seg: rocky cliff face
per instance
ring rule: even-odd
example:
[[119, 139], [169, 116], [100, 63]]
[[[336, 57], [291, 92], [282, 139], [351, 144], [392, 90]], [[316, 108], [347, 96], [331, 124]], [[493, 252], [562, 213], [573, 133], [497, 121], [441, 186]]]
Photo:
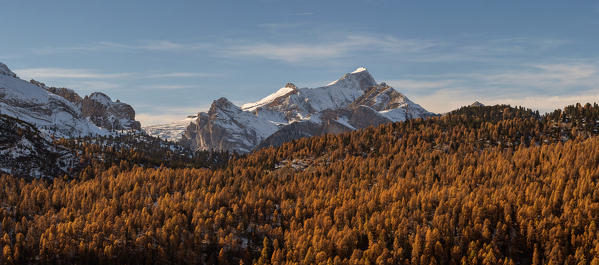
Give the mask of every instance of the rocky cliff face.
[[80, 105], [83, 118], [84, 117], [89, 117], [92, 122], [98, 126], [110, 130], [141, 130], [141, 123], [135, 120], [135, 110], [129, 105], [118, 101], [114, 102], [106, 95], [100, 92], [96, 92], [82, 98]]
[[141, 124], [137, 121], [135, 121], [135, 112], [132, 106], [117, 100], [116, 102], [112, 101], [110, 97], [103, 93], [99, 92], [95, 92], [83, 98], [74, 91], [67, 88], [48, 87], [43, 83], [31, 79], [30, 83], [34, 84], [54, 94], [61, 96], [74, 104], [80, 108], [82, 117], [90, 119], [97, 126], [111, 131], [116, 130], [141, 130]]
[[70, 137], [100, 135], [110, 134], [114, 130], [140, 130], [140, 124], [135, 119], [135, 112], [131, 106], [120, 102], [114, 102], [107, 96], [101, 93], [94, 93], [89, 96], [82, 98], [72, 90], [65, 88], [59, 88], [49, 87], [42, 83], [34, 80], [28, 82], [20, 79], [2, 63], [0, 63], [0, 114], [11, 116], [32, 124], [45, 133], [59, 137]]
[[240, 108], [224, 98], [214, 101], [208, 112], [198, 114], [196, 119], [190, 123], [180, 141], [196, 150], [224, 150], [245, 153], [258, 148], [274, 145], [304, 137], [332, 133], [339, 133], [389, 122], [402, 121], [413, 118], [422, 118], [434, 115], [411, 101], [405, 96], [384, 83], [378, 84], [365, 68], [359, 68], [355, 71], [344, 75], [339, 79], [326, 86], [315, 88], [298, 88], [293, 84], [289, 83], [274, 93], [257, 102], [245, 104]]
[[265, 138], [278, 130], [278, 126], [268, 120], [260, 118], [253, 113], [243, 110], [225, 98], [221, 98], [213, 102], [209, 112], [199, 114], [197, 119], [189, 124], [182, 138], [182, 143], [189, 146], [194, 150], [224, 150], [242, 152], [249, 152]]

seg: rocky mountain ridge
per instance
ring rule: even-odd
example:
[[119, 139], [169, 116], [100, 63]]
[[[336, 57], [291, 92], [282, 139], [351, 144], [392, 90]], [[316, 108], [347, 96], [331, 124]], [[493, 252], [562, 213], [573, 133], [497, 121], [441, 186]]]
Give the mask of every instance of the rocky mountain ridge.
[[83, 98], [71, 89], [50, 87], [40, 82], [33, 80], [29, 82], [21, 79], [4, 64], [0, 63], [0, 113], [23, 120], [34, 125], [41, 131], [49, 135], [54, 135], [58, 137], [76, 137], [100, 135], [108, 135], [116, 131], [135, 130], [141, 130], [141, 124], [135, 120], [135, 111], [130, 105], [117, 101], [113, 101], [105, 94], [97, 92]]

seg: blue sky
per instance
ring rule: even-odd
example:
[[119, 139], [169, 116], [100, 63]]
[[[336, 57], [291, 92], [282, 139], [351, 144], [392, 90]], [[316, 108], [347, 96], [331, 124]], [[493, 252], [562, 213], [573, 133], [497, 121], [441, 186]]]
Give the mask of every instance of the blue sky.
[[507, 103], [546, 111], [578, 102], [599, 102], [599, 3], [590, 1], [388, 1], [381, 0], [351, 1], [96, 1], [0, 1], [0, 17], [3, 25], [0, 46], [0, 59], [24, 79], [34, 78], [49, 85], [69, 87], [84, 95], [99, 90], [134, 106], [143, 125], [182, 120], [186, 115], [207, 109], [214, 99], [226, 97], [238, 104], [257, 100], [275, 91], [289, 81], [303, 88], [324, 85], [360, 66], [366, 66], [378, 82], [385, 81], [430, 111], [445, 112], [478, 100], [486, 104]]

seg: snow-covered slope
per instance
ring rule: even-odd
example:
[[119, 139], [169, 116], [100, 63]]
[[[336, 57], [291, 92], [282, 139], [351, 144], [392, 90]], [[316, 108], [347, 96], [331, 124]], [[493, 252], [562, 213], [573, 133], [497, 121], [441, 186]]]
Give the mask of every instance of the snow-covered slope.
[[[434, 115], [384, 83], [378, 84], [365, 67], [361, 67], [356, 70], [323, 87], [311, 88], [298, 88], [290, 82], [272, 94], [256, 102], [244, 104], [240, 108], [224, 98], [214, 101], [209, 111], [205, 113], [199, 113], [183, 133], [181, 141], [194, 149], [203, 150], [212, 149], [234, 151], [242, 153], [248, 152], [259, 146], [278, 145], [283, 142], [307, 136], [348, 131], [388, 122], [402, 121], [413, 118], [422, 118]], [[166, 135], [169, 126], [165, 125], [159, 130], [146, 130], [153, 135]]]
[[62, 97], [52, 93], [46, 90], [41, 87], [17, 78], [9, 69], [8, 74], [0, 74], [0, 112], [9, 116], [15, 117], [35, 125], [38, 129], [60, 137], [64, 137], [86, 135], [106, 135], [108, 131], [97, 126], [87, 119], [81, 117], [81, 112], [76, 105]]
[[251, 103], [247, 103], [242, 106], [243, 111], [244, 110], [249, 110], [251, 111], [256, 109], [256, 108], [264, 106], [269, 104], [276, 100], [276, 99], [284, 96], [295, 91], [297, 88], [292, 83], [288, 83], [285, 87], [279, 89], [279, 90], [272, 94], [256, 102]]
[[109, 97], [101, 93], [94, 93], [90, 96], [83, 99], [71, 90], [63, 88], [59, 89], [48, 87], [41, 83], [33, 81], [29, 82], [19, 79], [5, 64], [0, 63], [0, 113], [20, 119], [34, 125], [42, 132], [59, 137], [71, 137], [101, 135], [111, 134], [111, 130], [140, 130], [139, 122], [134, 120], [134, 112], [130, 105], [119, 102], [112, 102]]
[[185, 131], [191, 122], [193, 122], [198, 116], [190, 116], [185, 119], [181, 121], [176, 122], [167, 124], [144, 126], [143, 129], [147, 134], [157, 137], [164, 140], [171, 141], [175, 142], [180, 140]]

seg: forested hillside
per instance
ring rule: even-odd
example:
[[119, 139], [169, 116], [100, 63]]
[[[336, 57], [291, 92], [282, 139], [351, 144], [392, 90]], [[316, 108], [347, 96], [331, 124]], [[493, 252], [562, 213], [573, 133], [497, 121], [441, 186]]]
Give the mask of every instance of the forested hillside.
[[[599, 264], [599, 136], [599, 105], [573, 105], [543, 116], [527, 109], [503, 105], [487, 107], [465, 107], [443, 116], [392, 123], [341, 134], [300, 139], [277, 148], [267, 148], [236, 158], [216, 168], [143, 168], [136, 165], [90, 166], [90, 175], [69, 181], [58, 178], [53, 181], [35, 180], [30, 182], [8, 175], [0, 176], [0, 232], [1, 264], [70, 264], [74, 263], [93, 264]], [[128, 154], [116, 152], [113, 160]]]

